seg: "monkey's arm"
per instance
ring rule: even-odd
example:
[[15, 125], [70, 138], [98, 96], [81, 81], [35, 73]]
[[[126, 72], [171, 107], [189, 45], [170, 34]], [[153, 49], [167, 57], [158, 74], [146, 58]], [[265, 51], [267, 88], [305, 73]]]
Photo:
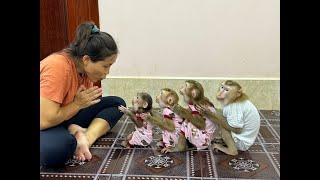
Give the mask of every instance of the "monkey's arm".
[[118, 107], [119, 110], [128, 116], [129, 116], [129, 117], [135, 124], [138, 128], [142, 127], [143, 126], [143, 122], [142, 122], [138, 120], [137, 119], [132, 109], [130, 109], [127, 107], [125, 107], [121, 105], [121, 106]]
[[148, 117], [147, 115], [147, 120], [151, 122], [151, 123], [156, 125], [160, 127], [162, 129], [168, 130], [169, 132], [173, 132], [175, 130], [175, 126], [173, 122], [172, 121], [172, 120], [166, 118], [162, 119], [161, 117], [157, 116], [153, 116], [149, 115]]
[[228, 123], [226, 119], [221, 113], [221, 112], [216, 111], [215, 113], [214, 113], [210, 111], [206, 111], [205, 115], [212, 121], [215, 123], [219, 125], [225, 129], [229, 131], [231, 131], [237, 134], [241, 133], [242, 128], [237, 128], [231, 127]]
[[189, 121], [195, 126], [200, 129], [204, 129], [205, 127], [205, 119], [204, 119], [199, 115], [192, 115], [192, 113], [186, 109], [177, 104], [178, 105], [176, 105], [172, 108], [174, 112], [178, 114], [180, 117], [184, 118]]
[[141, 128], [143, 126], [143, 122], [137, 119], [135, 115], [132, 111], [129, 111], [127, 114], [129, 117], [135, 124], [138, 128]]
[[187, 148], [186, 140], [184, 136], [185, 135], [180, 134], [179, 136], [178, 143], [176, 147], [177, 151], [180, 152], [181, 151], [185, 151]]
[[170, 152], [179, 152], [186, 151], [187, 149], [186, 139], [185, 139], [184, 135], [180, 134], [179, 136], [178, 143], [175, 147], [170, 147], [162, 149], [161, 152], [165, 153]]

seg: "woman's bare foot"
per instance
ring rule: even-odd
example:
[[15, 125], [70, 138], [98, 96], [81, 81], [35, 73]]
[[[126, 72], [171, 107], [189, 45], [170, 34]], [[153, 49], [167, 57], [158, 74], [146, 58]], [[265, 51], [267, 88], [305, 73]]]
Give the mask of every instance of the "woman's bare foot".
[[68, 131], [71, 133], [69, 134], [76, 135], [74, 134], [78, 131], [86, 132], [87, 128], [83, 128], [80, 126], [76, 124], [71, 124], [70, 126], [69, 124]]
[[90, 161], [92, 157], [92, 155], [89, 150], [89, 142], [87, 137], [83, 131], [80, 130], [76, 132], [75, 135], [74, 135], [77, 141], [77, 145], [75, 153], [75, 158], [78, 160], [83, 161], [87, 160]]

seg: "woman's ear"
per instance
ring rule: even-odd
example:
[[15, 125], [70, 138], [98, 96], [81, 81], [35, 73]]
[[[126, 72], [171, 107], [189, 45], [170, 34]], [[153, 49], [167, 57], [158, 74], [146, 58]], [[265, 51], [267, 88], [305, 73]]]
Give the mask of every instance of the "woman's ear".
[[82, 58], [82, 61], [85, 67], [88, 63], [90, 62], [88, 61], [91, 61], [90, 57], [88, 55], [84, 55]]

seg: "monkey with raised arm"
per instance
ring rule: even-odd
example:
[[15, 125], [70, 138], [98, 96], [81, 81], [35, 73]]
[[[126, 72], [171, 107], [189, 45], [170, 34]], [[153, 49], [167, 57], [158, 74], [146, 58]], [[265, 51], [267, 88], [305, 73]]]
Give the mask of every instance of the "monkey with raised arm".
[[173, 109], [174, 112], [183, 118], [186, 118], [182, 126], [181, 130], [184, 134], [186, 139], [198, 149], [205, 149], [209, 147], [214, 136], [215, 128], [216, 130], [216, 125], [210, 120], [206, 116], [202, 116], [199, 112], [195, 107], [195, 105], [200, 104], [206, 105], [210, 111], [215, 112], [215, 108], [212, 102], [208, 101], [210, 100], [204, 96], [204, 90], [202, 86], [199, 82], [192, 80], [186, 80], [183, 86], [180, 90], [180, 94], [183, 96], [184, 100], [188, 105], [188, 109], [184, 109], [184, 108], [178, 105], [174, 106]]
[[126, 148], [130, 147], [139, 146], [148, 146], [152, 142], [153, 136], [152, 129], [153, 125], [149, 122], [144, 119], [144, 115], [146, 114], [150, 114], [150, 113], [152, 109], [152, 100], [151, 96], [147, 93], [143, 92], [140, 92], [133, 98], [132, 103], [133, 108], [131, 111], [130, 109], [123, 106], [119, 106], [118, 109], [125, 114], [129, 116], [129, 117], [135, 124], [135, 131], [128, 135], [125, 140], [120, 144]]
[[156, 101], [159, 105], [162, 110], [162, 117], [156, 116], [156, 114], [150, 115], [144, 115], [148, 121], [149, 121], [155, 125], [159, 126], [162, 130], [163, 131], [161, 144], [163, 144], [163, 148], [161, 150], [162, 153], [173, 152], [185, 151], [186, 149], [186, 141], [184, 136], [181, 132], [181, 127], [184, 120], [183, 118], [176, 114], [172, 111], [172, 107], [179, 103], [179, 98], [177, 94], [174, 90], [168, 88], [164, 88], [160, 90], [160, 94], [156, 97]]
[[219, 88], [216, 98], [223, 106], [223, 114], [216, 112], [211, 112], [207, 106], [200, 105], [196, 107], [202, 115], [209, 117], [214, 122], [219, 125], [222, 138], [227, 147], [224, 147], [223, 145], [215, 143], [212, 146], [213, 149], [217, 149], [227, 154], [232, 155], [237, 155], [239, 150], [244, 151], [248, 150], [254, 142], [259, 132], [260, 124], [260, 116], [257, 109], [251, 102], [248, 97], [243, 91], [242, 87], [236, 81], [228, 80], [223, 82]]

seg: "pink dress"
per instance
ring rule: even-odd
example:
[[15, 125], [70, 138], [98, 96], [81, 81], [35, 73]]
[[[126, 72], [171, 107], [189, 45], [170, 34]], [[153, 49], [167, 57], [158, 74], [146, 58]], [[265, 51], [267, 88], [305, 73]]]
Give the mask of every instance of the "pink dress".
[[[181, 131], [183, 132], [185, 136], [189, 141], [191, 143], [196, 147], [197, 147], [198, 150], [207, 148], [211, 143], [211, 142], [213, 139], [214, 133], [216, 129], [216, 125], [209, 119], [206, 116], [205, 118], [205, 128], [204, 130], [200, 130], [196, 127], [190, 122], [184, 121], [184, 123], [182, 125]], [[188, 106], [189, 108], [192, 112], [192, 114], [199, 114], [199, 113], [194, 106], [194, 105], [189, 104]], [[210, 111], [215, 112], [215, 108], [214, 107], [210, 107]]]
[[[152, 129], [153, 127], [151, 123], [141, 118], [143, 117], [139, 116], [144, 113], [138, 114], [140, 113], [136, 113], [135, 115], [136, 115], [138, 121], [143, 121], [143, 126], [140, 128], [139, 129], [136, 125], [135, 127], [135, 131], [132, 133], [132, 137], [130, 141], [129, 139], [129, 144], [132, 145], [147, 146], [151, 143], [153, 138]], [[144, 114], [150, 114], [149, 112], [147, 113]]]
[[163, 142], [164, 146], [167, 147], [174, 147], [178, 144], [179, 134], [180, 136], [182, 124], [184, 120], [179, 116], [172, 111], [171, 109], [167, 108], [166, 107], [163, 111], [163, 117], [169, 119], [173, 121], [175, 127], [175, 131], [171, 132], [167, 131], [168, 130], [163, 130], [163, 136], [162, 134]]

